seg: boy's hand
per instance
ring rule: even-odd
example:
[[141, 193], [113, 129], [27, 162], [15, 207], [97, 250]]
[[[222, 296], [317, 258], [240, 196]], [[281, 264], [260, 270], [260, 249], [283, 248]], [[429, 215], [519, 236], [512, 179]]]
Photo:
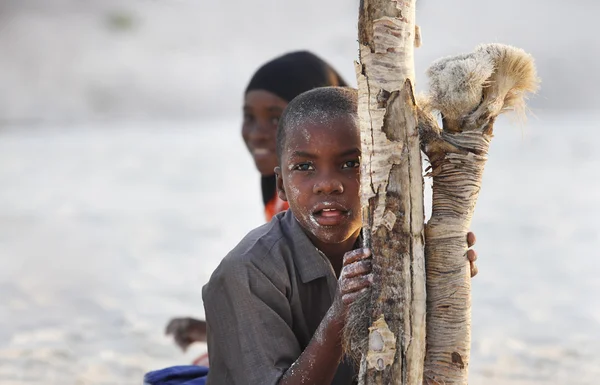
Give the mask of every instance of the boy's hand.
[[471, 277], [473, 277], [478, 274], [478, 269], [475, 263], [477, 259], [477, 254], [475, 250], [471, 249], [471, 248], [476, 242], [476, 238], [474, 233], [468, 231], [467, 236], [467, 243], [469, 248], [466, 255], [468, 260], [469, 260], [470, 265]]
[[[334, 304], [341, 319], [345, 320], [347, 310], [352, 303], [371, 287], [373, 280], [372, 272], [371, 251], [365, 248], [360, 248], [349, 252], [344, 255], [343, 264], [339, 279], [338, 294]], [[468, 231], [467, 238], [468, 249], [466, 255], [470, 265], [471, 278], [478, 274], [478, 269], [475, 263], [477, 259], [477, 255], [476, 251], [470, 248], [476, 243], [476, 238], [474, 233]]]
[[366, 248], [360, 248], [349, 252], [344, 255], [343, 262], [343, 266], [339, 278], [338, 295], [336, 299], [336, 303], [340, 318], [345, 320], [346, 314], [349, 307], [352, 303], [369, 289], [373, 281], [372, 270], [371, 251]]
[[165, 332], [166, 335], [172, 335], [177, 345], [185, 352], [190, 345], [195, 342], [206, 342], [206, 323], [207, 322], [188, 317], [183, 318], [175, 318], [170, 321], [167, 326]]

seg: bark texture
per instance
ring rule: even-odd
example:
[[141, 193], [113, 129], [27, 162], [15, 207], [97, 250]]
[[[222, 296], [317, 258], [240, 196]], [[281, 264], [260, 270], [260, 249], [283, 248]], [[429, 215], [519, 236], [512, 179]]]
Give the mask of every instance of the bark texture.
[[361, 177], [361, 196], [363, 208], [363, 237], [366, 246], [371, 248], [374, 256], [373, 267], [375, 279], [371, 293], [353, 305], [345, 333], [346, 349], [361, 360], [360, 384], [422, 384], [425, 349], [425, 300], [423, 183], [420, 148], [417, 126], [417, 110], [413, 92], [415, 31], [415, 1], [365, 0], [361, 2], [359, 26], [360, 62], [356, 65], [359, 90], [359, 112], [362, 144]]
[[[420, 103], [419, 128], [423, 150], [431, 160], [433, 183], [433, 201], [432, 216], [426, 228], [427, 312], [427, 349], [424, 377], [425, 384], [467, 384], [471, 334], [471, 306], [469, 265], [465, 257], [467, 248], [466, 237], [480, 189], [495, 119], [502, 112], [515, 109], [523, 111], [525, 94], [536, 90], [538, 82], [532, 58], [522, 50], [498, 44], [479, 46], [473, 53], [440, 60], [429, 69], [430, 91], [429, 99]], [[442, 117], [443, 131], [439, 127], [431, 111], [438, 111]]]

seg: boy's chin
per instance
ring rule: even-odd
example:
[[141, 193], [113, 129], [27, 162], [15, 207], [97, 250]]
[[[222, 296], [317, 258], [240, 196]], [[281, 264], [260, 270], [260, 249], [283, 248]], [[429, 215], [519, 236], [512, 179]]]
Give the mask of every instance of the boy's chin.
[[351, 239], [355, 239], [358, 235], [359, 231], [347, 228], [331, 227], [326, 226], [322, 226], [317, 229], [312, 229], [312, 233], [315, 238], [324, 243], [333, 244], [340, 244], [345, 242]]
[[298, 215], [296, 216], [301, 226], [313, 241], [316, 241], [327, 244], [340, 244], [352, 239], [355, 240], [359, 233], [362, 223], [357, 221], [356, 217], [350, 216], [343, 221], [334, 225], [326, 225], [324, 221], [319, 221], [313, 216], [309, 214], [307, 215]]

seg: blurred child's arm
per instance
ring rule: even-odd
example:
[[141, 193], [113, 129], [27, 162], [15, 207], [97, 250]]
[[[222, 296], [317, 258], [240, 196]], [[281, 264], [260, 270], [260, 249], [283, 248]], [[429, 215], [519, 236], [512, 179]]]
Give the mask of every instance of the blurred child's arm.
[[168, 335], [172, 335], [177, 345], [185, 352], [190, 345], [195, 342], [206, 342], [206, 322], [201, 320], [196, 319], [189, 317], [172, 318], [166, 327], [165, 334]]
[[369, 249], [356, 249], [344, 255], [344, 262], [340, 277], [336, 299], [324, 318], [308, 346], [296, 361], [287, 371], [279, 383], [281, 385], [306, 384], [329, 384], [333, 379], [342, 358], [342, 331], [345, 323], [347, 310], [352, 303], [369, 289], [372, 282], [370, 253]]

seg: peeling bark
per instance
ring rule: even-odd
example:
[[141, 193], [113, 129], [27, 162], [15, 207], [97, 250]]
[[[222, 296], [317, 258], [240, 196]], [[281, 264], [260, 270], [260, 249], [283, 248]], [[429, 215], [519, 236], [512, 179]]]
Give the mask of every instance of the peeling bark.
[[356, 65], [359, 90], [359, 114], [362, 144], [361, 175], [361, 197], [363, 208], [363, 236], [365, 245], [373, 250], [373, 268], [375, 279], [371, 296], [353, 306], [345, 337], [346, 348], [356, 356], [362, 356], [360, 380], [362, 384], [422, 384], [425, 349], [425, 306], [423, 181], [419, 138], [417, 130], [417, 110], [413, 92], [414, 75], [415, 17], [415, 1], [385, 0], [363, 0], [361, 4], [359, 27], [360, 63]]

